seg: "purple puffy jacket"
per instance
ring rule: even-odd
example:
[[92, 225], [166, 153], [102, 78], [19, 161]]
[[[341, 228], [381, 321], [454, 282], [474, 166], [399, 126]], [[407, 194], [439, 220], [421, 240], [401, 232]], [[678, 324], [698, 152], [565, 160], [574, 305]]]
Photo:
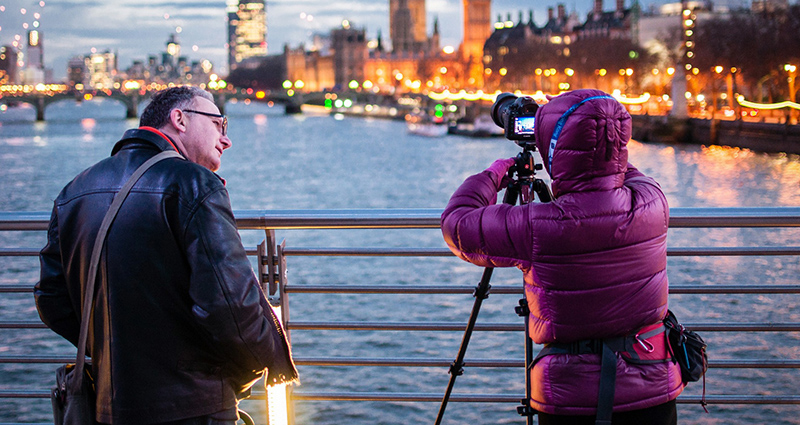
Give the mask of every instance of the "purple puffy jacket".
[[[537, 111], [535, 133], [538, 147], [552, 180], [553, 202], [512, 206], [496, 203], [499, 183], [493, 173], [485, 172], [469, 177], [453, 195], [443, 213], [441, 222], [444, 238], [451, 250], [461, 258], [479, 266], [518, 267], [524, 272], [525, 292], [530, 311], [529, 332], [535, 343], [568, 342], [626, 335], [662, 320], [667, 313], [668, 283], [666, 268], [666, 240], [668, 224], [668, 207], [666, 199], [658, 184], [628, 163], [627, 143], [631, 135], [631, 117], [620, 103], [598, 90], [577, 90], [557, 96]], [[596, 411], [600, 370], [600, 356], [595, 354], [545, 356], [531, 371], [533, 408], [546, 413], [564, 415], [593, 415]], [[627, 411], [655, 406], [676, 398], [683, 390], [679, 366], [670, 362], [651, 364], [628, 364], [618, 353], [614, 411]], [[552, 136], [558, 120], [570, 107], [593, 95], [604, 97], [589, 100], [575, 109], [568, 117], [552, 154], [552, 164], [548, 163]]]

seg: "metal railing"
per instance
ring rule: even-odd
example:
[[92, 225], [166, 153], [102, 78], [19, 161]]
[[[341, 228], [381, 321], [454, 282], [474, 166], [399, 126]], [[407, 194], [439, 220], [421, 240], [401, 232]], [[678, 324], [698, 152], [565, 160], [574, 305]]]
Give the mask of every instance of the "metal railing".
[[[447, 248], [319, 248], [305, 247], [287, 248], [285, 243], [277, 244], [275, 230], [408, 229], [437, 229], [441, 210], [425, 209], [396, 209], [392, 210], [258, 210], [236, 211], [235, 216], [240, 230], [263, 230], [267, 237], [254, 249], [249, 249], [248, 254], [257, 257], [258, 273], [273, 302], [281, 306], [281, 317], [289, 333], [313, 330], [352, 331], [356, 330], [464, 332], [465, 322], [345, 322], [338, 320], [319, 321], [290, 317], [290, 299], [301, 294], [348, 294], [354, 296], [365, 294], [471, 294], [475, 287], [458, 285], [358, 285], [290, 284], [286, 270], [287, 257], [452, 257]], [[777, 228], [800, 227], [800, 207], [777, 207], [773, 208], [673, 208], [670, 212], [670, 228]], [[443, 395], [438, 393], [366, 392], [325, 391], [322, 387], [301, 391], [287, 390], [291, 413], [294, 401], [371, 401], [440, 402]], [[381, 358], [316, 356], [295, 349], [295, 358], [299, 366], [319, 366], [448, 367], [453, 360], [448, 358], [388, 357]], [[781, 256], [800, 256], [800, 246], [686, 247], [668, 247], [667, 255], [671, 257]], [[670, 294], [800, 294], [800, 281], [785, 285], [687, 285], [675, 282], [670, 285]], [[800, 332], [800, 323], [790, 322], [724, 322], [684, 323], [687, 327], [700, 332]], [[800, 404], [800, 394], [760, 395], [755, 388], [751, 393], [736, 395], [708, 394], [705, 399], [711, 404]], [[769, 358], [725, 360], [711, 358], [708, 367], [723, 369], [800, 369], [800, 359], [783, 359]], [[41, 212], [23, 213], [0, 212], [0, 231], [46, 231], [49, 214]], [[22, 355], [0, 355], [0, 364], [59, 363], [70, 362], [74, 355], [43, 355], [36, 352]], [[449, 401], [458, 402], [518, 403], [523, 394], [454, 394]], [[49, 376], [44, 378], [41, 390], [0, 389], [0, 398], [49, 398]], [[522, 368], [523, 359], [470, 359], [468, 366], [478, 368]], [[524, 331], [522, 323], [477, 323], [475, 331], [500, 332]], [[39, 247], [4, 247], [0, 247], [0, 257], [28, 257], [38, 255]], [[46, 327], [39, 321], [6, 320], [0, 316], [0, 329], [38, 329]], [[0, 294], [29, 293], [33, 290], [31, 281], [0, 285]], [[520, 286], [499, 285], [492, 288], [492, 294], [523, 294]], [[698, 403], [701, 397], [681, 395], [678, 403]], [[264, 391], [254, 393], [253, 399], [266, 399]], [[7, 386], [0, 375], [0, 385]]]

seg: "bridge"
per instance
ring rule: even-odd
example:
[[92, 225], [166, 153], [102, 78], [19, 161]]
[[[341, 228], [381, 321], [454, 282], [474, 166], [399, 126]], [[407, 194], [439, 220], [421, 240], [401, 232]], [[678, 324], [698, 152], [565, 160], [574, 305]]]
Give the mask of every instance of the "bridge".
[[[41, 84], [36, 86], [25, 86], [17, 85], [0, 87], [0, 104], [11, 105], [26, 103], [32, 105], [36, 111], [36, 121], [45, 121], [45, 111], [50, 104], [65, 101], [81, 102], [95, 98], [107, 98], [116, 100], [125, 105], [126, 109], [125, 118], [137, 118], [140, 105], [144, 102], [149, 101], [150, 96], [157, 90], [140, 89], [136, 90], [112, 89], [77, 90], [69, 88], [65, 85], [54, 84], [50, 85]], [[210, 90], [215, 99], [215, 103], [224, 115], [225, 105], [231, 99], [255, 101], [266, 103], [271, 102], [284, 104], [288, 113], [299, 112], [301, 105], [305, 103], [324, 104], [325, 94], [321, 92], [293, 93], [291, 97], [285, 90], [273, 91], [258, 91], [251, 89], [229, 89], [225, 90]]]

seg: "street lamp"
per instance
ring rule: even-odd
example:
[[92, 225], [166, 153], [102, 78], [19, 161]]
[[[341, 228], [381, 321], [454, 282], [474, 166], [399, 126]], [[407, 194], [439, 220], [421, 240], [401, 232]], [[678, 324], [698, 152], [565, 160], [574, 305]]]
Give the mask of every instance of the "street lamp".
[[795, 102], [796, 97], [794, 88], [795, 84], [795, 80], [797, 67], [791, 64], [785, 64], [783, 69], [789, 73], [787, 80], [789, 85], [789, 101]]
[[[789, 74], [787, 79], [789, 88], [789, 100], [794, 103], [796, 99], [795, 90], [795, 82], [797, 66], [790, 64], [784, 64], [784, 70]], [[789, 117], [790, 122], [793, 114], [792, 109], [788, 107]]]

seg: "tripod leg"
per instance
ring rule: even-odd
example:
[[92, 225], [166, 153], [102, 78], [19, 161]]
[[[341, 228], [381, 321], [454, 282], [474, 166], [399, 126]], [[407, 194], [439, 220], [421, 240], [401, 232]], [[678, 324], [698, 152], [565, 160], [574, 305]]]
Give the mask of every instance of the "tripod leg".
[[456, 358], [450, 367], [450, 379], [442, 401], [439, 410], [435, 424], [440, 425], [454, 385], [456, 377], [463, 374], [464, 359], [467, 347], [472, 334], [483, 299], [487, 298], [491, 287], [489, 284], [493, 270], [491, 267], [487, 267], [484, 271], [482, 278], [474, 293], [475, 299], [470, 317]]
[[519, 299], [519, 305], [515, 307], [515, 311], [519, 316], [524, 317], [525, 335], [525, 387], [526, 389], [525, 396], [521, 401], [522, 406], [518, 406], [517, 411], [521, 416], [527, 416], [527, 425], [532, 425], [535, 412], [530, 405], [530, 397], [532, 393], [532, 385], [530, 375], [531, 369], [534, 361], [533, 350], [533, 343], [529, 333], [529, 321], [530, 311], [528, 307], [526, 298]]

